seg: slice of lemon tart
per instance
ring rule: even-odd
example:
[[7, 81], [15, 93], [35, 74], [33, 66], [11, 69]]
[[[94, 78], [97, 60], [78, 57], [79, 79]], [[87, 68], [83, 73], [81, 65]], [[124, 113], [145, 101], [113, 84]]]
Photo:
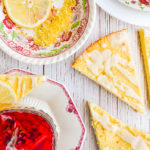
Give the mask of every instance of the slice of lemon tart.
[[102, 86], [109, 91], [114, 94], [133, 108], [137, 111], [143, 113], [144, 113], [144, 106], [143, 97], [141, 96], [141, 92], [139, 84], [137, 78], [137, 76], [132, 58], [130, 52], [130, 48], [128, 40], [128, 34], [126, 29], [124, 29], [124, 30], [113, 33], [107, 36], [100, 39], [87, 48], [85, 52], [80, 56], [76, 60], [73, 65], [74, 68], [82, 73]]
[[20, 99], [28, 94], [32, 89], [37, 87], [40, 83], [46, 80], [46, 78], [45, 76], [31, 75], [6, 75], [0, 74], [0, 105], [0, 109], [4, 109], [6, 107], [16, 104]]
[[92, 121], [92, 125], [94, 129], [97, 140], [98, 146], [99, 146], [99, 150], [150, 150], [150, 135], [129, 126], [116, 119], [103, 110], [98, 106], [90, 102], [88, 102], [89, 107]]
[[143, 57], [145, 70], [147, 81], [148, 89], [149, 101], [150, 99], [150, 31], [144, 29], [140, 29], [139, 31], [141, 46], [141, 50]]

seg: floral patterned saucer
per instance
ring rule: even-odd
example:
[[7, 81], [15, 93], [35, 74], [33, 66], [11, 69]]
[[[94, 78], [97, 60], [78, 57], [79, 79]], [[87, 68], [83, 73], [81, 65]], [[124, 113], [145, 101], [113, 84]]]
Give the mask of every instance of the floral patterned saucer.
[[[41, 47], [34, 44], [32, 38], [26, 38], [26, 34], [27, 35], [33, 34], [31, 29], [23, 29], [15, 25], [9, 18], [6, 13], [6, 10], [3, 8], [2, 1], [0, 0], [0, 48], [5, 52], [16, 59], [26, 63], [35, 64], [39, 65], [46, 64], [54, 63], [62, 60], [68, 57], [78, 50], [83, 44], [88, 37], [90, 33], [94, 23], [96, 11], [95, 5], [95, 1], [93, 0], [76, 0], [76, 5], [74, 9], [76, 11], [74, 12], [75, 16], [74, 19], [69, 31], [67, 33], [63, 32], [61, 36], [59, 37], [57, 42], [47, 47]], [[58, 3], [58, 0], [57, 1], [53, 0], [53, 7], [57, 7]]]
[[119, 0], [120, 2], [126, 5], [131, 7], [132, 8], [144, 11], [150, 11], [150, 0]]

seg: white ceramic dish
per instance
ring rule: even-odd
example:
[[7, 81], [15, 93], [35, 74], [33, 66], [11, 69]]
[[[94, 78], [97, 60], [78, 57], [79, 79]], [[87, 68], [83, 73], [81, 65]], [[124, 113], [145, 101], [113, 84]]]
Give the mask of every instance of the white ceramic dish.
[[[46, 102], [49, 106], [50, 107], [52, 112], [55, 117], [56, 120], [59, 127], [59, 139], [57, 145], [57, 150], [81, 150], [82, 144], [84, 140], [85, 136], [85, 128], [81, 118], [68, 92], [65, 87], [61, 84], [57, 82], [51, 80], [47, 80], [47, 81], [43, 83], [38, 87], [37, 88], [32, 90], [30, 94], [28, 94], [29, 97], [33, 97], [41, 100]], [[22, 74], [30, 74], [31, 76], [31, 73], [16, 69], [14, 69], [5, 73], [6, 74], [17, 74], [15, 73]]]
[[123, 4], [122, 4], [117, 0], [96, 0], [97, 4], [103, 9], [111, 15], [115, 17], [116, 17], [116, 18], [129, 23], [132, 24], [140, 26], [143, 26], [150, 27], [150, 19], [149, 21], [150, 12], [146, 12], [137, 10], [126, 6]]
[[[143, 0], [143, 2], [142, 4], [140, 0], [117, 0], [119, 1], [123, 4], [132, 8], [135, 9], [142, 11], [150, 11], [150, 5], [147, 5], [150, 4], [145, 1], [147, 0]], [[147, 3], [147, 4], [146, 6], [145, 3]]]
[[[54, 63], [62, 60], [67, 58], [73, 54], [84, 44], [88, 37], [91, 32], [92, 28], [94, 24], [96, 13], [95, 0], [77, 0], [78, 3], [76, 7], [75, 5], [75, 15], [70, 29], [66, 34], [64, 31], [60, 37], [58, 37], [57, 42], [47, 47], [41, 47], [33, 44], [33, 38], [25, 38], [25, 36], [30, 35], [33, 31], [32, 32], [28, 29], [18, 29], [8, 17], [3, 8], [2, 2], [0, 0], [0, 48], [9, 55], [16, 59], [25, 63], [40, 65]], [[58, 0], [57, 1], [53, 0], [54, 6], [55, 6]]]

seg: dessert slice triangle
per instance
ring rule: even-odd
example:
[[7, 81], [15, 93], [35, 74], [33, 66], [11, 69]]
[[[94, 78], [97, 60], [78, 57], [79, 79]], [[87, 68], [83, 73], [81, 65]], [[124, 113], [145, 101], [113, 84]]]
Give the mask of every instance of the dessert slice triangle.
[[145, 72], [147, 80], [148, 89], [149, 101], [150, 99], [150, 31], [142, 29], [139, 30], [139, 31], [141, 46], [141, 50], [143, 57]]
[[[6, 107], [13, 104], [18, 102], [21, 98], [27, 95], [32, 89], [37, 87], [40, 83], [46, 80], [46, 78], [45, 76], [31, 75], [8, 75], [0, 74], [0, 87], [3, 88], [3, 86], [5, 91], [4, 92], [1, 88], [0, 99], [0, 109], [3, 109], [3, 107]], [[6, 95], [9, 94], [9, 97]]]
[[96, 82], [115, 95], [125, 102], [137, 111], [143, 113], [144, 113], [144, 104], [139, 85], [137, 78], [137, 76], [132, 58], [130, 52], [130, 48], [129, 46], [127, 30], [125, 28], [124, 30], [113, 33], [107, 36], [100, 39], [94, 43], [85, 50], [82, 55], [78, 57], [72, 66], [77, 70], [88, 77]]
[[90, 102], [88, 102], [89, 107], [92, 121], [92, 125], [94, 129], [97, 141], [99, 148], [99, 150], [150, 150], [150, 135], [129, 126], [116, 119], [103, 110], [98, 106]]

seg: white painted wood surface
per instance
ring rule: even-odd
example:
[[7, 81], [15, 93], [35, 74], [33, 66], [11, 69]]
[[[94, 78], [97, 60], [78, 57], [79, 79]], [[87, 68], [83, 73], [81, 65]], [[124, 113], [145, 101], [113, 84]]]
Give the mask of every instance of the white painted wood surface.
[[145, 98], [145, 103], [147, 100], [144, 75], [143, 74], [143, 68], [142, 59], [140, 54], [138, 34], [137, 31], [138, 27], [122, 22], [112, 17], [97, 6], [97, 13], [95, 25], [92, 33], [81, 49], [75, 54], [66, 60], [55, 64], [44, 66], [38, 66], [28, 65], [15, 60], [11, 58], [6, 54], [0, 51], [0, 71], [1, 73], [13, 68], [18, 68], [30, 71], [36, 74], [45, 74], [50, 78], [62, 83], [67, 87], [70, 92], [81, 115], [85, 124], [87, 133], [85, 141], [83, 145], [83, 150], [96, 150], [98, 149], [95, 138], [93, 130], [90, 124], [89, 111], [85, 101], [90, 100], [100, 105], [103, 109], [107, 111], [112, 115], [125, 122], [126, 123], [150, 133], [150, 117], [149, 113], [145, 115], [141, 115], [135, 112], [129, 107], [124, 103], [119, 100], [114, 96], [92, 81], [70, 67], [74, 61], [81, 53], [86, 48], [93, 42], [101, 37], [105, 36], [105, 35], [119, 30], [124, 28], [128, 28], [131, 45], [133, 54], [142, 88], [142, 91]]

